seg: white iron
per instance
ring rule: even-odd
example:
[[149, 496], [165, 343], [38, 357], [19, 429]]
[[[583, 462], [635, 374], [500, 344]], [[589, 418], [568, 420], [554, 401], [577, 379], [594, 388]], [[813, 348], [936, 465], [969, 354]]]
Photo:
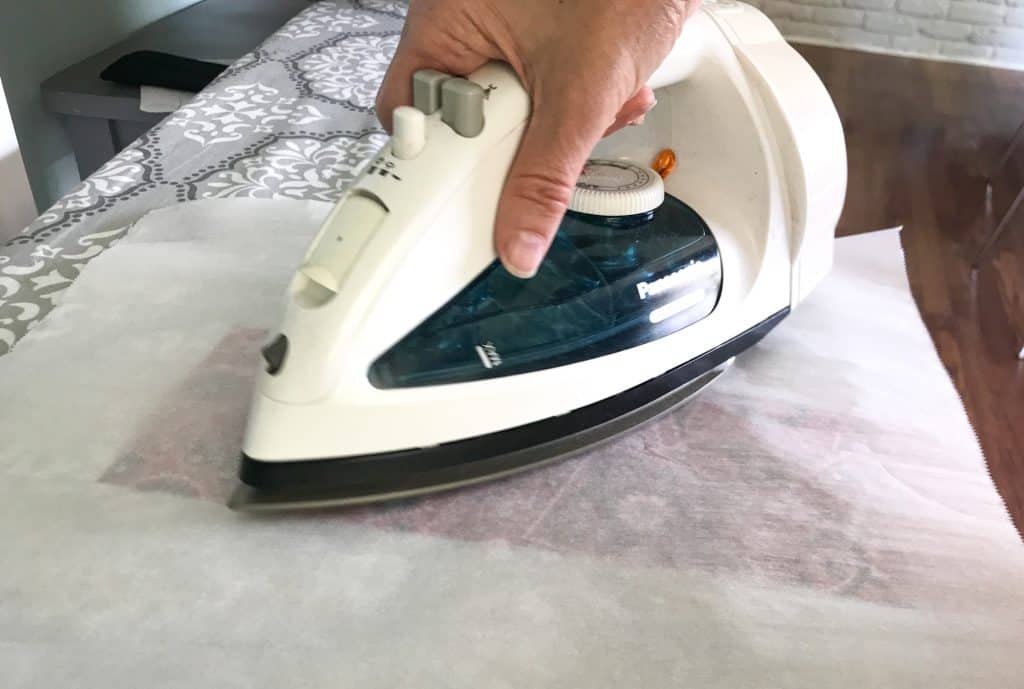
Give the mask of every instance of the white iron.
[[[559, 234], [564, 240], [533, 281], [516, 281], [497, 265], [492, 235], [498, 199], [530, 112], [529, 98], [508, 65], [493, 63], [462, 80], [427, 71], [415, 76], [416, 107], [397, 111], [394, 135], [332, 211], [291, 284], [280, 335], [267, 347], [244, 443], [241, 485], [231, 505], [245, 509], [366, 502], [427, 492], [505, 475], [586, 447], [664, 411], [707, 384], [733, 356], [755, 343], [809, 293], [831, 267], [834, 231], [846, 193], [846, 154], [841, 123], [820, 79], [763, 14], [744, 3], [718, 2], [690, 18], [672, 52], [650, 81], [659, 102], [641, 127], [629, 127], [605, 140]], [[658, 232], [672, 240], [674, 217], [685, 252], [665, 260], [645, 243]], [[664, 148], [676, 152], [679, 168], [662, 183], [648, 166]], [[621, 267], [623, 251], [629, 255], [645, 272]], [[630, 235], [617, 234], [617, 216], [627, 216]], [[629, 224], [647, 217], [651, 231]]]

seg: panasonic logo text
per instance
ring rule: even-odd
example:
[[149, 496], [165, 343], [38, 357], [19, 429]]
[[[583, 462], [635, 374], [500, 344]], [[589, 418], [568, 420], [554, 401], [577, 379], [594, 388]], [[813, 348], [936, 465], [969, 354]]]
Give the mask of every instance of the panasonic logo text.
[[690, 281], [690, 276], [686, 274], [688, 270], [687, 266], [668, 275], [651, 282], [642, 281], [635, 285], [641, 300], [645, 300], [649, 297], [658, 295], [666, 291], [684, 284]]

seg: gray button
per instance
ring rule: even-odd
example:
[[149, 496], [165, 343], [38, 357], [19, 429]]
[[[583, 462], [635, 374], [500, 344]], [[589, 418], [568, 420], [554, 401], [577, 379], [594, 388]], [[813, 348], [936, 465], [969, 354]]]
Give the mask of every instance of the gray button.
[[441, 91], [443, 83], [451, 79], [450, 75], [431, 69], [424, 69], [413, 73], [413, 106], [429, 116], [441, 108], [442, 96]]
[[444, 82], [442, 86], [442, 120], [463, 137], [475, 137], [480, 134], [484, 126], [484, 110], [485, 90], [479, 85], [463, 78], [453, 78]]

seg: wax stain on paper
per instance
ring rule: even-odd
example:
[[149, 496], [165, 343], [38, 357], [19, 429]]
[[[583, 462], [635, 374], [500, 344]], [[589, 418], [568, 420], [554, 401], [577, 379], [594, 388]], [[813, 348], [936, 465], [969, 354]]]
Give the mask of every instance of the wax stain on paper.
[[102, 482], [129, 487], [136, 490], [163, 492], [217, 502], [225, 502], [235, 483], [258, 352], [267, 335], [266, 331], [258, 329], [236, 329], [225, 336], [204, 361], [163, 401], [128, 447], [101, 477]]

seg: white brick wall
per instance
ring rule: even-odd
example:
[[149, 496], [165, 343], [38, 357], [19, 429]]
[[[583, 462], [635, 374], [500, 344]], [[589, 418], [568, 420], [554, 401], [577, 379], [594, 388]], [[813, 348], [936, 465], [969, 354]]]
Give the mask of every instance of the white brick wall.
[[929, 57], [942, 57], [1024, 69], [1024, 0], [743, 0], [758, 7], [772, 18], [787, 38]]

